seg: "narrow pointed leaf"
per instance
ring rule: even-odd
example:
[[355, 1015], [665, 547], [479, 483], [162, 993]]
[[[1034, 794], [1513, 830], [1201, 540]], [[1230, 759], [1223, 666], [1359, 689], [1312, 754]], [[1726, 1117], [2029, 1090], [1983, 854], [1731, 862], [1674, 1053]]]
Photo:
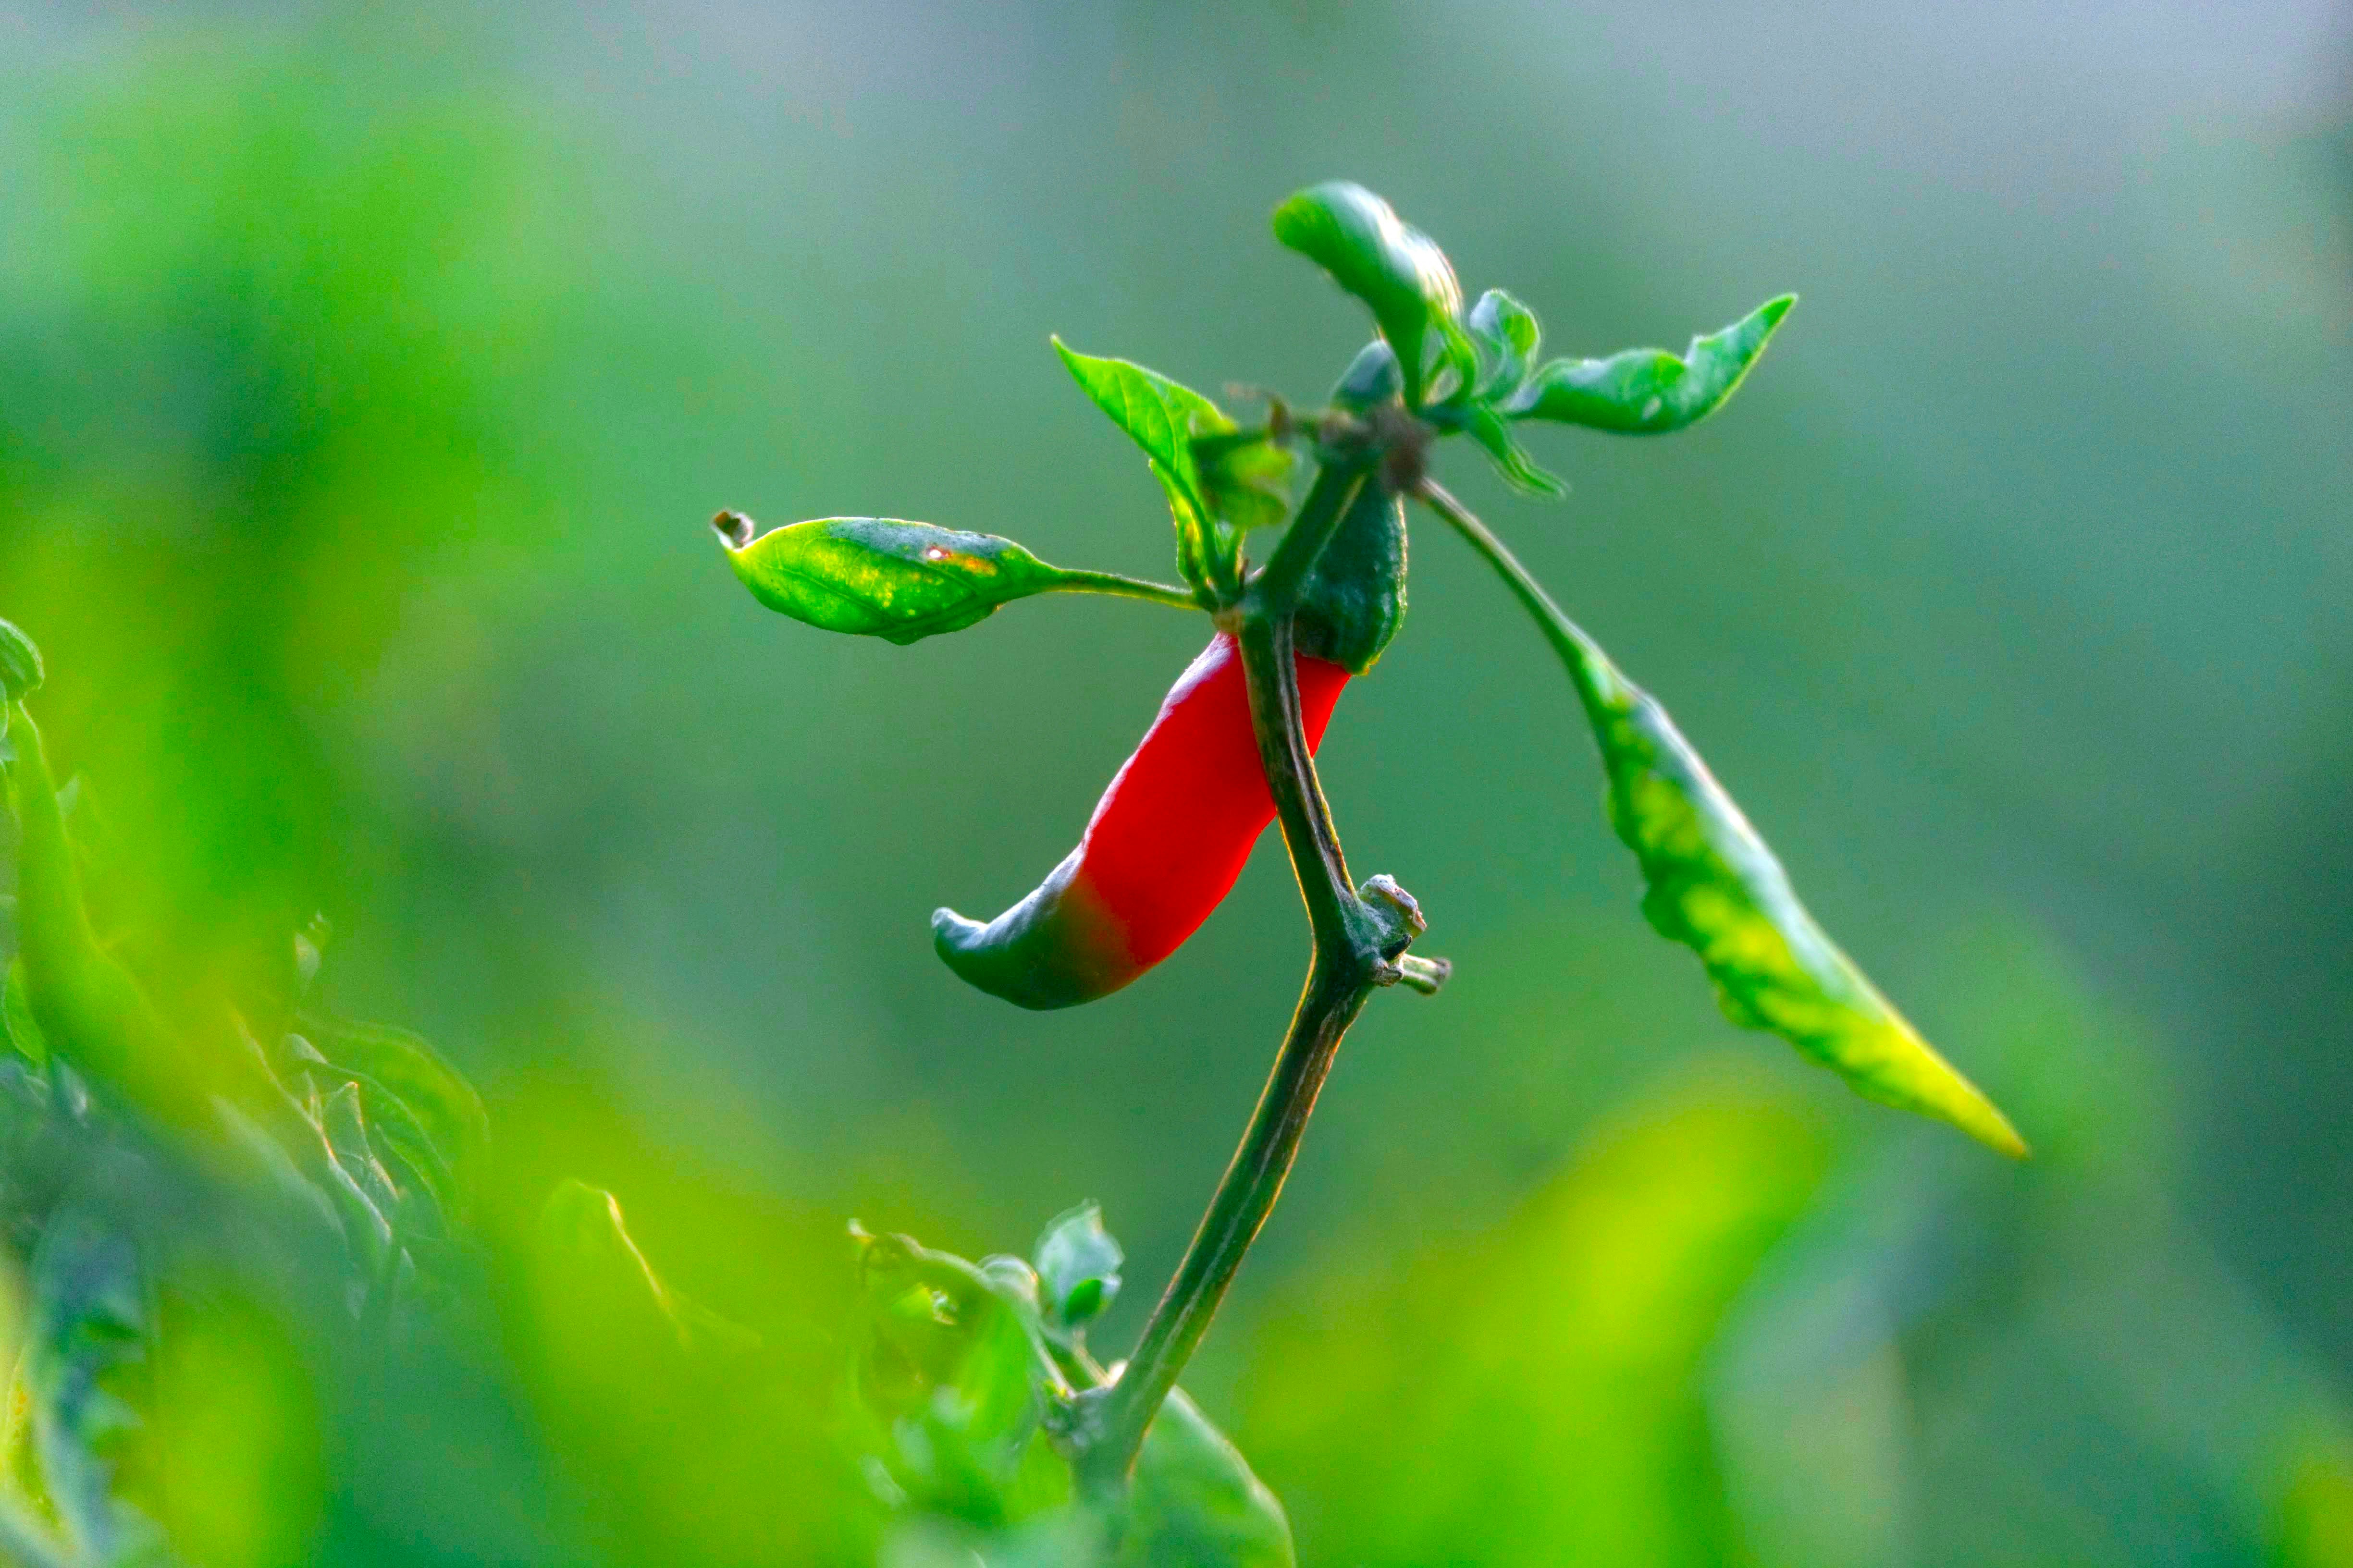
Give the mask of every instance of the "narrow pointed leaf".
[[1655, 700], [1628, 680], [1588, 634], [1572, 623], [1504, 545], [1449, 497], [1432, 490], [1432, 506], [1489, 560], [1531, 614], [1567, 668], [1602, 752], [1611, 826], [1639, 860], [1647, 886], [1642, 907], [1655, 930], [1697, 952], [1731, 1021], [1778, 1035], [1870, 1099], [1946, 1121], [2001, 1152], [2022, 1157], [2026, 1147], [2002, 1112], [1928, 1045], [1818, 925], [1798, 900], [1783, 868]]
[[1272, 222], [1277, 240], [1323, 267], [1343, 289], [1363, 301], [1397, 353], [1409, 406], [1419, 406], [1430, 386], [1427, 355], [1434, 334], [1441, 364], [1468, 379], [1476, 356], [1461, 321], [1462, 300], [1455, 274], [1442, 250], [1426, 235], [1404, 223], [1384, 199], [1350, 182], [1329, 182], [1297, 193], [1276, 210]]
[[1475, 403], [1464, 410], [1461, 428], [1484, 450], [1506, 481], [1525, 493], [1556, 497], [1565, 494], [1567, 487], [1558, 478], [1536, 464], [1518, 442], [1508, 423], [1489, 405]]
[[1051, 344], [1082, 390], [1145, 454], [1155, 475], [1170, 493], [1173, 520], [1177, 531], [1180, 569], [1198, 586], [1208, 579], [1195, 574], [1192, 563], [1219, 561], [1232, 542], [1217, 529], [1222, 511], [1214, 476], [1203, 470], [1192, 445], [1198, 438], [1233, 432], [1236, 423], [1208, 398], [1156, 372], [1127, 361], [1080, 354], [1054, 337]]
[[764, 605], [823, 630], [879, 637], [902, 646], [930, 636], [965, 629], [1013, 600], [1055, 591], [1101, 592], [1190, 605], [1182, 591], [1101, 574], [1070, 571], [1047, 564], [1010, 540], [918, 522], [871, 518], [824, 519], [796, 523], [754, 537], [752, 521], [739, 513], [725, 512], [713, 522], [734, 572]]
[[1657, 349], [1632, 349], [1604, 359], [1556, 360], [1544, 367], [1500, 407], [1513, 417], [1539, 419], [1626, 434], [1662, 434], [1683, 429], [1714, 413], [1737, 388], [1795, 301], [1791, 294], [1767, 302], [1747, 317], [1715, 333], [1694, 338], [1683, 357]]

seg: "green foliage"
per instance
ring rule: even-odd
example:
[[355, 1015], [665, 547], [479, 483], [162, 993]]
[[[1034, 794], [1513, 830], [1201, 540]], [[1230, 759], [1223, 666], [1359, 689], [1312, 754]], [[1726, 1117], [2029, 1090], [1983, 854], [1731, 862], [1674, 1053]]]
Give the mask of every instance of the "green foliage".
[[1306, 1560], [1385, 1568], [1464, 1562], [1497, 1568], [1698, 1568], [1740, 1559], [1729, 1520], [1693, 1500], [1715, 1495], [1704, 1370], [1720, 1327], [1778, 1242], [1814, 1200], [1831, 1158], [1822, 1129], [1788, 1096], [1721, 1058], [1636, 1096], [1506, 1215], [1488, 1216], [1474, 1234], [1422, 1249], [1409, 1262], [1335, 1260], [1300, 1273], [1275, 1301], [1249, 1367], [1241, 1434], [1292, 1500]]
[[[4, 713], [7, 705], [21, 700], [38, 689], [46, 677], [42, 658], [37, 647], [16, 624], [0, 618], [0, 713]], [[0, 732], [5, 732], [5, 723], [0, 723]]]
[[1461, 320], [1462, 298], [1451, 263], [1432, 239], [1402, 221], [1388, 203], [1358, 184], [1333, 181], [1299, 192], [1279, 207], [1272, 219], [1277, 240], [1324, 268], [1341, 288], [1365, 303], [1398, 358], [1407, 407], [1418, 409], [1447, 374], [1464, 379], [1472, 370], [1473, 349]]
[[68, 1207], [51, 1216], [30, 1261], [29, 1322], [20, 1379], [33, 1415], [37, 1478], [29, 1481], [53, 1510], [69, 1547], [89, 1561], [111, 1563], [153, 1555], [160, 1546], [153, 1523], [116, 1492], [117, 1475], [132, 1455], [142, 1421], [141, 1386], [152, 1329], [144, 1278], [130, 1241], [91, 1212]]
[[1101, 1392], [1105, 1376], [1082, 1347], [1082, 1326], [1115, 1290], [1122, 1251], [1089, 1203], [1050, 1222], [1030, 1261], [998, 1255], [974, 1264], [900, 1236], [872, 1237], [857, 1230], [865, 1306], [843, 1429], [891, 1513], [892, 1548], [914, 1560], [1050, 1564], [1072, 1568], [1285, 1568], [1294, 1561], [1283, 1510], [1237, 1450], [1180, 1390], [1168, 1397], [1145, 1437], [1131, 1485], [1114, 1500], [1085, 1497], [1073, 1478], [1071, 1442], [1086, 1429], [1089, 1394]]
[[1495, 405], [1510, 417], [1564, 423], [1624, 434], [1665, 434], [1690, 426], [1719, 409], [1738, 387], [1796, 300], [1792, 294], [1767, 300], [1750, 315], [1714, 333], [1694, 337], [1683, 357], [1657, 349], [1632, 349], [1602, 359], [1555, 360], [1516, 386], [1498, 394]]
[[713, 524], [733, 569], [760, 604], [825, 631], [876, 636], [903, 646], [934, 635], [968, 628], [1014, 600], [1049, 592], [1102, 592], [1186, 604], [1181, 592], [1095, 573], [1074, 572], [1048, 565], [1008, 539], [883, 518], [839, 518], [797, 522], [754, 537], [749, 518], [725, 511]]
[[1058, 1215], [1045, 1229], [1033, 1253], [1043, 1313], [1050, 1322], [1070, 1329], [1081, 1328], [1111, 1303], [1120, 1288], [1124, 1250], [1103, 1227], [1099, 1205], [1091, 1201]]
[[2027, 1148], [2005, 1117], [1922, 1038], [1820, 929], [1798, 900], [1782, 867], [1654, 699], [1631, 683], [1484, 527], [1442, 497], [1439, 509], [1493, 566], [1543, 632], [1569, 675], [1603, 756], [1611, 826], [1640, 862], [1646, 884], [1643, 910], [1660, 933], [1697, 952], [1726, 1016], [1736, 1024], [1773, 1032], [1839, 1075], [1865, 1097], [1945, 1121], [2001, 1152], [2022, 1157]]
[[[1426, 476], [1433, 437], [1464, 433], [1523, 490], [1563, 489], [1519, 447], [1513, 423], [1531, 418], [1647, 434], [1696, 422], [1734, 391], [1789, 305], [1783, 298], [1677, 357], [1654, 351], [1543, 364], [1535, 313], [1498, 289], [1467, 311], [1444, 252], [1362, 187], [1333, 183], [1299, 194], [1275, 214], [1275, 233], [1368, 307], [1379, 331], [1313, 415], [1270, 397], [1262, 426], [1246, 429], [1208, 399], [1141, 365], [1056, 349], [1081, 387], [1135, 441], [1170, 500], [1186, 590], [1047, 564], [1008, 539], [889, 519], [820, 518], [759, 535], [739, 512], [714, 521], [733, 571], [761, 604], [818, 628], [906, 643], [973, 626], [1012, 600], [1054, 592], [1106, 593], [1208, 611], [1249, 649], [1257, 745], [1314, 922], [1318, 967], [1267, 1100], [1136, 1357], [1107, 1372], [1085, 1338], [1120, 1291], [1124, 1255], [1091, 1202], [1051, 1221], [1030, 1258], [962, 1257], [859, 1231], [848, 1345], [779, 1313], [741, 1322], [703, 1307], [654, 1266], [611, 1189], [568, 1177], [528, 1217], [491, 1152], [489, 1110], [465, 1077], [418, 1037], [338, 1018], [317, 993], [324, 925], [274, 929], [269, 963], [225, 965], [168, 921], [159, 937], [111, 908], [20, 702], [41, 679], [38, 650], [0, 621], [0, 693], [18, 735], [8, 795], [20, 827], [21, 947], [0, 1005], [14, 1057], [0, 1064], [0, 1186], [23, 1267], [20, 1390], [32, 1439], [9, 1447], [8, 1474], [32, 1521], [20, 1555], [109, 1563], [163, 1559], [166, 1539], [224, 1564], [301, 1560], [323, 1529], [324, 1467], [289, 1472], [284, 1506], [256, 1500], [250, 1476], [328, 1440], [282, 1358], [251, 1359], [275, 1310], [223, 1309], [190, 1280], [241, 1246], [332, 1304], [323, 1342], [365, 1369], [420, 1344], [462, 1384], [489, 1343], [520, 1364], [515, 1405], [560, 1460], [564, 1551], [604, 1535], [668, 1561], [848, 1558], [1102, 1568], [1287, 1568], [1294, 1555], [1283, 1506], [1176, 1381], [1274, 1196], [1339, 1036], [1379, 984], [1434, 990], [1445, 964], [1404, 952], [1426, 923], [1393, 879], [1351, 881], [1289, 709], [1300, 701], [1282, 642], [1361, 675], [1381, 657], [1406, 614], [1407, 495], [1448, 504]], [[1481, 1456], [1476, 1508], [1399, 1501], [1349, 1560], [1446, 1560], [1509, 1510], [1518, 1539], [1622, 1561], [1702, 1560], [1663, 1503], [1613, 1534], [1581, 1523], [1607, 1491], [1640, 1490], [1696, 1446], [1689, 1370], [1740, 1281], [1812, 1188], [1818, 1153], [1808, 1133], [1697, 1116], [1584, 1167], [1445, 1288], [1449, 1331], [1470, 1346], [1419, 1386], [1387, 1388], [1316, 1442], [1335, 1454], [1377, 1445], [1366, 1470], [1403, 1463], [1398, 1431]], [[1613, 824], [1642, 864], [1652, 924], [1696, 951], [1736, 1021], [1777, 1031], [1875, 1098], [1949, 1119], [2000, 1147], [2023, 1152], [2001, 1115], [1928, 1048], [1806, 915], [1780, 868], [1677, 732], [1467, 515], [1453, 519], [1496, 560], [1567, 660], [1608, 765]], [[1533, 1365], [1527, 1406], [1501, 1412], [1461, 1396], [1483, 1362]], [[762, 1498], [775, 1452], [838, 1484], [802, 1511]], [[1641, 1386], [1648, 1424], [1599, 1436], [1599, 1387]], [[235, 1236], [204, 1237], [185, 1215], [132, 1214], [121, 1193], [169, 1193]], [[1252, 531], [1290, 522], [1268, 570], [1244, 558]], [[1578, 1488], [1556, 1486], [1565, 1453], [1579, 1455]], [[193, 1500], [156, 1479], [204, 1477]], [[198, 1413], [216, 1383], [227, 1415]], [[0, 1507], [0, 1550], [21, 1521]]]
[[1293, 462], [1290, 450], [1259, 432], [1239, 432], [1233, 419], [1205, 396], [1155, 372], [1126, 361], [1080, 354], [1055, 338], [1052, 344], [1079, 385], [1146, 455], [1149, 467], [1167, 495], [1176, 531], [1179, 573], [1198, 590], [1236, 588], [1240, 540], [1249, 530], [1282, 521], [1290, 510], [1287, 488]]

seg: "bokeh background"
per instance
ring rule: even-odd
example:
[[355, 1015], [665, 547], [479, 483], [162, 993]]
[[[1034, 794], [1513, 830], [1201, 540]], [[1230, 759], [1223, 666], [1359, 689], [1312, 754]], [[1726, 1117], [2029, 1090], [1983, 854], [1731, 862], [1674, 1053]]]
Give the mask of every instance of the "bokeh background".
[[[575, 1174], [620, 1191], [647, 1247], [701, 1300], [748, 1321], [830, 1311], [848, 1216], [970, 1253], [1023, 1250], [1047, 1215], [1092, 1195], [1131, 1252], [1105, 1344], [1124, 1344], [1169, 1271], [1256, 1093], [1306, 955], [1296, 896], [1271, 840], [1214, 922], [1145, 982], [1087, 1009], [1033, 1016], [962, 987], [928, 951], [934, 904], [993, 914], [1060, 858], [1203, 628], [1149, 606], [1050, 599], [911, 648], [827, 637], [759, 611], [724, 569], [703, 520], [881, 513], [1011, 534], [1055, 562], [1170, 575], [1157, 487], [1047, 351], [1048, 331], [1214, 390], [1237, 382], [1314, 402], [1366, 334], [1356, 309], [1266, 233], [1271, 205], [1317, 178], [1359, 179], [1443, 242], [1471, 290], [1502, 283], [1535, 307], [1559, 353], [1682, 342], [1788, 289], [1804, 301], [1728, 412], [1672, 441], [1537, 435], [1567, 501], [1515, 499], [1462, 451], [1443, 470], [1688, 731], [1787, 861], [1819, 916], [2039, 1148], [2020, 1168], [1872, 1106], [1716, 1015], [1694, 963], [1645, 929], [1564, 679], [1475, 560], [1418, 522], [1408, 628], [1343, 706], [1323, 761], [1352, 862], [1411, 888], [1458, 974], [1440, 998], [1379, 997], [1350, 1040], [1295, 1178], [1188, 1383], [1289, 1506], [1309, 1564], [2353, 1563], [2353, 17], [2316, 0], [2240, 4], [932, 5], [93, 6], [0, 2], [0, 604], [50, 655], [45, 722], [155, 873], [189, 963], [232, 970], [315, 908], [332, 918], [338, 1005], [420, 1028], [482, 1085], [513, 1192]], [[332, 1530], [452, 1561], [541, 1555], [573, 1460], [532, 1452], [494, 1400], [328, 1500]], [[709, 1561], [805, 1561], [745, 1500], [795, 1491], [797, 1457], [718, 1424], [670, 1440], [659, 1400], [634, 1410], [640, 1503]]]

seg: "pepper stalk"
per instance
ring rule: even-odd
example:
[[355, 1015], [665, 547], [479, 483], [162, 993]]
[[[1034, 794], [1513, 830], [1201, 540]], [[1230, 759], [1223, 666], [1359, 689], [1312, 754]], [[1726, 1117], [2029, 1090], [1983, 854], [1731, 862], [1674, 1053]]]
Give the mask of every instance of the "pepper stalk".
[[1149, 1318], [1135, 1352], [1110, 1385], [1081, 1395], [1097, 1407], [1078, 1430], [1078, 1472], [1088, 1489], [1101, 1496], [1124, 1487], [1154, 1416], [1173, 1390], [1280, 1194], [1344, 1037], [1376, 988], [1403, 982], [1426, 994], [1435, 991], [1450, 972], [1445, 962], [1411, 958], [1404, 949], [1427, 928], [1415, 901], [1390, 877], [1376, 876], [1359, 889], [1353, 884], [1305, 733], [1293, 656], [1295, 622], [1303, 585], [1363, 486], [1386, 483], [1384, 451], [1370, 444], [1326, 457], [1274, 553], [1219, 623], [1234, 633], [1242, 657], [1253, 728], [1293, 871], [1310, 919], [1313, 947], [1307, 981], [1251, 1119], [1174, 1277]]

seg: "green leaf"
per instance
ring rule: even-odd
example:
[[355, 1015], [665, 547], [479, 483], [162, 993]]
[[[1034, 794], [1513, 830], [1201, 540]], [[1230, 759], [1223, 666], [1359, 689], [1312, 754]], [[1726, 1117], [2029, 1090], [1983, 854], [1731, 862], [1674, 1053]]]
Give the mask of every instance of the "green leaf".
[[618, 1200], [611, 1192], [569, 1178], [557, 1184], [543, 1209], [537, 1236], [543, 1285], [558, 1291], [570, 1310], [601, 1329], [625, 1328], [632, 1319], [674, 1342], [681, 1351], [741, 1353], [759, 1347], [760, 1335], [702, 1307], [663, 1281], [629, 1233]]
[[886, 1468], [894, 1487], [914, 1504], [993, 1529], [1069, 1500], [1070, 1469], [1048, 1441], [1043, 1419], [1047, 1400], [1066, 1401], [1069, 1391], [1039, 1334], [1036, 1314], [982, 1268], [899, 1236], [871, 1237], [857, 1228], [866, 1310], [852, 1377], [864, 1432], [852, 1439]]
[[1727, 1016], [1737, 1025], [1773, 1032], [1841, 1077], [1864, 1097], [1947, 1121], [2002, 1153], [2023, 1157], [2027, 1148], [2001, 1111], [1929, 1046], [1824, 932], [1799, 902], [1783, 868], [1655, 700], [1630, 682], [1590, 637], [1569, 620], [1511, 552], [1471, 514], [1433, 486], [1427, 499], [1490, 562], [1531, 614], [1567, 668], [1603, 755], [1611, 826], [1639, 860], [1647, 886], [1642, 908], [1656, 931], [1697, 952]]
[[1195, 443], [1196, 465], [1212, 517], [1240, 531], [1281, 525], [1289, 520], [1293, 510], [1292, 482], [1297, 465], [1297, 456], [1289, 446], [1268, 438], [1234, 437]]
[[1010, 540], [918, 522], [867, 518], [824, 519], [796, 523], [754, 537], [752, 521], [738, 512], [722, 512], [713, 522], [734, 572], [764, 605], [820, 629], [855, 635], [872, 635], [901, 645], [973, 626], [1012, 600], [1055, 591], [1104, 593], [1191, 607], [1192, 600], [1180, 590], [1098, 573], [1070, 571], [1047, 564]]
[[1156, 372], [1124, 360], [1089, 356], [1070, 349], [1057, 335], [1049, 341], [1081, 387], [1200, 509], [1209, 510], [1191, 445], [1196, 438], [1233, 432], [1236, 423], [1208, 398]]
[[1459, 284], [1444, 252], [1426, 235], [1404, 223], [1383, 199], [1353, 182], [1329, 182], [1297, 193], [1275, 211], [1272, 222], [1277, 240], [1323, 267], [1345, 290], [1363, 300], [1398, 356], [1408, 405], [1419, 408], [1431, 384], [1426, 354], [1435, 333], [1440, 364], [1467, 381], [1475, 364], [1475, 352], [1461, 321], [1462, 303]]
[[1050, 341], [1082, 390], [1145, 453], [1152, 470], [1169, 495], [1181, 572], [1198, 588], [1221, 574], [1237, 542], [1219, 526], [1220, 520], [1248, 527], [1239, 519], [1226, 518], [1219, 504], [1230, 500], [1201, 468], [1193, 444], [1197, 439], [1233, 432], [1235, 422], [1207, 397], [1158, 373], [1124, 360], [1089, 356], [1071, 350], [1056, 336]]
[[1525, 493], [1555, 497], [1566, 494], [1566, 486], [1558, 478], [1536, 464], [1516, 439], [1508, 423], [1489, 404], [1481, 402], [1470, 404], [1462, 412], [1461, 427], [1486, 453], [1507, 482]]
[[1293, 1568], [1295, 1559], [1290, 1527], [1279, 1500], [1252, 1472], [1242, 1456], [1181, 1389], [1172, 1391], [1149, 1427], [1138, 1458], [1130, 1500], [1130, 1517], [1116, 1563], [1120, 1568]]
[[1534, 418], [1626, 434], [1659, 434], [1680, 430], [1707, 416], [1732, 396], [1797, 299], [1787, 294], [1767, 302], [1747, 317], [1715, 333], [1694, 338], [1683, 357], [1657, 349], [1629, 350], [1604, 359], [1555, 360], [1499, 406], [1502, 412], [1514, 418]]
[[1103, 1226], [1100, 1206], [1091, 1200], [1067, 1211], [1050, 1222], [1039, 1237], [1034, 1255], [1045, 1310], [1054, 1321], [1073, 1328], [1095, 1317], [1114, 1298], [1120, 1286], [1124, 1250]]
[[[37, 645], [15, 624], [0, 618], [0, 706], [21, 700], [37, 689], [46, 679], [42, 657]], [[5, 731], [5, 720], [0, 718], [0, 731]]]
[[[389, 1026], [353, 1023], [313, 1016], [304, 1018], [329, 1066], [339, 1073], [348, 1072], [396, 1103], [430, 1140], [441, 1164], [462, 1189], [489, 1142], [489, 1120], [480, 1096], [465, 1078], [420, 1037]], [[388, 1131], [392, 1121], [379, 1109], [378, 1131]]]
[[1384, 338], [1377, 338], [1361, 349], [1339, 379], [1331, 395], [1331, 401], [1338, 406], [1361, 412], [1401, 397], [1403, 383], [1395, 351]]
[[1468, 330], [1490, 366], [1482, 376], [1479, 395], [1483, 398], [1504, 397], [1517, 390], [1526, 379], [1541, 344], [1541, 328], [1531, 310], [1501, 289], [1490, 289], [1473, 304], [1467, 320]]
[[27, 993], [24, 963], [21, 957], [8, 963], [4, 983], [0, 981], [0, 1027], [16, 1052], [37, 1067], [46, 1067], [49, 1058], [47, 1043], [33, 1015]]

